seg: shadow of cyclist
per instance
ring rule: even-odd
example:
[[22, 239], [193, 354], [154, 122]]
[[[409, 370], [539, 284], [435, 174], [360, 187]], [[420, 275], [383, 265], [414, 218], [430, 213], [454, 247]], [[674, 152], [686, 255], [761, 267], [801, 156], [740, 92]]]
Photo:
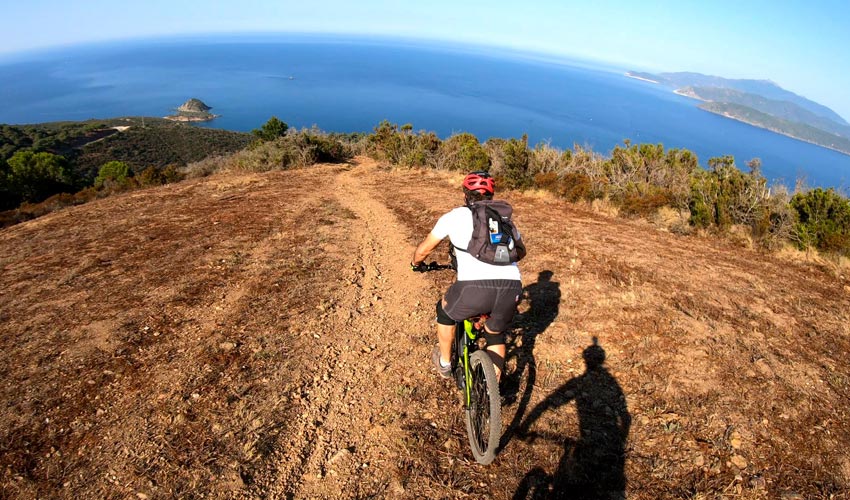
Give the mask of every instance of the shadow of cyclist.
[[[541, 438], [562, 442], [564, 449], [557, 471], [550, 476], [537, 466], [526, 474], [514, 495], [513, 499], [540, 498], [585, 499], [620, 499], [625, 497], [626, 478], [624, 470], [625, 462], [625, 447], [631, 421], [622, 388], [604, 366], [605, 352], [594, 337], [593, 344], [582, 351], [586, 367], [585, 373], [570, 380], [556, 390], [534, 408], [517, 431], [518, 435], [529, 441]], [[549, 410], [554, 410], [575, 400], [579, 422], [579, 439], [530, 431], [533, 424]]]
[[519, 399], [514, 416], [501, 439], [500, 448], [504, 448], [510, 440], [516, 427], [521, 421], [530, 401], [536, 380], [536, 364], [533, 352], [537, 336], [546, 330], [558, 315], [561, 295], [559, 283], [551, 280], [554, 273], [548, 269], [539, 273], [537, 282], [529, 285], [523, 290], [523, 298], [531, 303], [529, 309], [514, 318], [514, 348], [509, 350], [506, 361], [515, 357], [517, 361], [515, 370], [502, 381], [502, 392], [505, 397], [505, 404], [509, 405], [516, 401], [524, 371], [528, 371], [523, 392]]

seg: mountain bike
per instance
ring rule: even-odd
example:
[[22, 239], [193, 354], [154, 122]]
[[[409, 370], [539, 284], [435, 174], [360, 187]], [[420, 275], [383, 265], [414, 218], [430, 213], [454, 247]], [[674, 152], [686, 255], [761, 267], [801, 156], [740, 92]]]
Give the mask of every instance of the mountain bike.
[[[473, 456], [478, 463], [485, 465], [489, 464], [494, 460], [501, 436], [501, 402], [498, 381], [493, 361], [487, 352], [483, 334], [487, 314], [466, 319], [456, 323], [454, 340], [451, 358], [451, 365], [457, 387], [461, 390], [467, 432]], [[426, 271], [454, 269], [452, 265], [443, 265], [433, 262], [425, 266]]]

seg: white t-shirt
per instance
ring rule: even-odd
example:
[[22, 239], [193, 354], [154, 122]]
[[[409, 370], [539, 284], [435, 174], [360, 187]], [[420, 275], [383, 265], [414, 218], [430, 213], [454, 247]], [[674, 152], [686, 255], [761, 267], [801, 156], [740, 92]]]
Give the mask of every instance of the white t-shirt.
[[[468, 253], [461, 251], [456, 251], [457, 261], [457, 281], [484, 280], [522, 280], [517, 264], [513, 263], [509, 265], [501, 266], [492, 265], [480, 261]], [[456, 208], [445, 214], [438, 220], [431, 234], [441, 240], [447, 236], [454, 246], [466, 249], [472, 236], [473, 228], [472, 211], [466, 206]]]

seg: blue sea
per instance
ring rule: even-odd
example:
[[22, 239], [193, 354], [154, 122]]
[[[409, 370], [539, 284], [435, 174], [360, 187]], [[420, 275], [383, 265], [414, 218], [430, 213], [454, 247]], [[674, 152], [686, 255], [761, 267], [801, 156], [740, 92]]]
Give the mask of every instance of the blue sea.
[[808, 185], [845, 188], [850, 180], [850, 157], [699, 110], [696, 101], [674, 94], [670, 89], [624, 76], [628, 69], [585, 60], [570, 60], [482, 47], [467, 47], [424, 41], [333, 36], [267, 35], [161, 39], [82, 46], [10, 56], [0, 59], [0, 123], [19, 124], [125, 116], [164, 116], [191, 97], [200, 98], [221, 117], [202, 126], [244, 131], [259, 127], [273, 114], [296, 128], [316, 126], [324, 130], [342, 132], [369, 131], [383, 119], [446, 136], [456, 132], [472, 132], [482, 140], [492, 137], [518, 137], [527, 132], [531, 144], [543, 141], [564, 149], [578, 143], [605, 154], [625, 139], [693, 150], [704, 167], [712, 156], [733, 155], [742, 169], [751, 158], [761, 158], [766, 177], [790, 185], [803, 176]]

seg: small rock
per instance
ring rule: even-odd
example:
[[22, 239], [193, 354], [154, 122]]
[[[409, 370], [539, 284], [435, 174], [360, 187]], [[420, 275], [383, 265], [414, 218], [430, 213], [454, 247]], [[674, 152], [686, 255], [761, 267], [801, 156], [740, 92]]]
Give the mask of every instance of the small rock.
[[774, 373], [772, 369], [766, 361], [763, 358], [758, 360], [754, 364], [754, 366], [758, 372], [759, 372], [766, 378], [770, 379], [774, 378]]
[[149, 497], [145, 493], [139, 492], [135, 495], [141, 500], [147, 500]]
[[698, 467], [702, 467], [705, 463], [705, 459], [703, 455], [701, 454], [699, 455], [698, 455], [694, 461], [694, 465]]
[[746, 459], [740, 455], [735, 455], [731, 457], [731, 460], [732, 464], [741, 469], [745, 469], [746, 468], [748, 464]]
[[405, 493], [405, 489], [401, 483], [399, 479], [394, 477], [390, 480], [389, 487], [391, 492], [397, 495], [401, 495]]
[[236, 347], [236, 344], [232, 342], [223, 342], [219, 344], [219, 348], [224, 352], [228, 352], [232, 350]]
[[329, 460], [327, 464], [328, 468], [335, 465], [343, 460], [348, 457], [352, 455], [351, 451], [347, 448], [342, 448], [335, 453]]

